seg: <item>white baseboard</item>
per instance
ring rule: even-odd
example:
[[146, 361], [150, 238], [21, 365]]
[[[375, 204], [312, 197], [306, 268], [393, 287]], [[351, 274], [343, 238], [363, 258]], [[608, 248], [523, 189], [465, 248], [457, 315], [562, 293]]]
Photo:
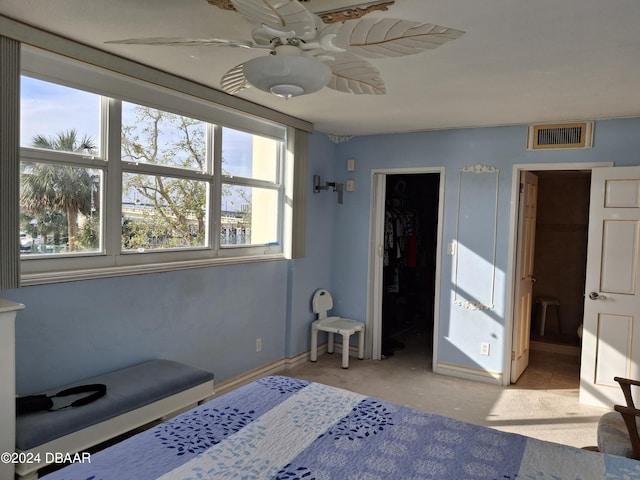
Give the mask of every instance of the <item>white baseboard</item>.
[[[310, 351], [306, 351], [291, 357], [285, 357], [242, 374], [225, 381], [216, 384], [214, 394], [211, 398], [216, 397], [263, 377], [281, 373], [291, 368], [301, 365], [310, 361]], [[318, 354], [322, 354], [326, 352], [327, 346], [324, 344], [318, 347]], [[340, 345], [336, 343], [336, 348]]]
[[434, 372], [440, 374], [481, 382], [499, 385], [502, 385], [503, 372], [491, 371], [460, 365], [443, 362], [438, 362], [434, 368]]

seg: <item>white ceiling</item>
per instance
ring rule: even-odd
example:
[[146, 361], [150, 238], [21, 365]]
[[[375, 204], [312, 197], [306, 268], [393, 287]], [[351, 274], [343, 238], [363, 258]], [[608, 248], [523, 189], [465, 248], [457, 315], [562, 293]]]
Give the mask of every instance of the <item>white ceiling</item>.
[[[373, 12], [370, 16], [400, 18], [436, 24], [465, 31], [465, 35], [434, 50], [411, 56], [370, 60], [380, 71], [387, 85], [387, 95], [353, 95], [325, 88], [317, 93], [285, 101], [253, 88], [242, 91], [238, 96], [313, 123], [317, 130], [335, 135], [361, 135], [448, 128], [640, 116], [640, 0], [396, 0], [387, 12]], [[106, 45], [105, 41], [129, 38], [166, 36], [250, 39], [251, 25], [237, 13], [220, 9], [202, 0], [1, 0], [0, 14], [75, 40], [219, 89], [219, 78], [232, 67], [258, 55], [265, 55], [262, 51], [237, 48]], [[346, 2], [325, 0], [325, 6]], [[323, 0], [312, 0], [311, 4], [322, 4]]]

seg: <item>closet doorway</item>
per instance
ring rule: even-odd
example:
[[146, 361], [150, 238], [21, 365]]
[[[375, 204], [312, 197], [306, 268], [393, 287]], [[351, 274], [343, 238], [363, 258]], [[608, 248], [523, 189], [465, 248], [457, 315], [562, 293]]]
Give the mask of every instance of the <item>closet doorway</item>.
[[382, 359], [397, 355], [401, 350], [403, 355], [416, 353], [430, 360], [433, 355], [433, 344], [439, 281], [439, 244], [441, 228], [441, 174], [439, 170], [433, 169], [421, 172], [375, 173], [373, 237], [373, 266], [374, 276], [372, 297], [373, 301], [373, 359]]

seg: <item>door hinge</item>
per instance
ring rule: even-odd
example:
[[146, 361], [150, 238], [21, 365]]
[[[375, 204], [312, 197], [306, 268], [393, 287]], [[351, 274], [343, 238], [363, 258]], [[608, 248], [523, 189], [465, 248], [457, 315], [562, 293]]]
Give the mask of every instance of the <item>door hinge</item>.
[[520, 183], [519, 186], [519, 193], [524, 193], [524, 189], [525, 187], [524, 183]]
[[516, 358], [516, 353], [517, 352], [513, 351], [511, 353], [511, 361], [514, 361]]

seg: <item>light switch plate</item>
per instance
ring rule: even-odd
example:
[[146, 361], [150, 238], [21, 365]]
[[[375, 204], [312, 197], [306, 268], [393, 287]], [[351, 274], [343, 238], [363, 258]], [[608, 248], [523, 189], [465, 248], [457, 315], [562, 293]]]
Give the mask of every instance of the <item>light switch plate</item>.
[[348, 179], [346, 182], [345, 188], [347, 192], [351, 192], [355, 191], [355, 180], [351, 179]]
[[356, 167], [355, 166], [355, 159], [348, 159], [347, 162], [347, 171], [352, 172], [354, 172]]

